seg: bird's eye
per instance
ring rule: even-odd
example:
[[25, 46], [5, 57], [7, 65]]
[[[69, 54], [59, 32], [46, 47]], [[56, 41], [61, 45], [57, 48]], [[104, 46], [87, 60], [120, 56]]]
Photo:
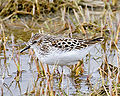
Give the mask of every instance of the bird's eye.
[[38, 41], [33, 41], [33, 43], [32, 44], [38, 43], [36, 42]]

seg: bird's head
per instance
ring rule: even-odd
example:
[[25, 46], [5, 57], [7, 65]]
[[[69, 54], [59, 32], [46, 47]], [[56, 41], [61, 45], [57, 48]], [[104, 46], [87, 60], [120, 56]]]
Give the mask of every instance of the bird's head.
[[32, 48], [30, 47], [38, 43], [42, 43], [41, 42], [43, 38], [43, 34], [37, 33], [36, 34], [35, 33], [27, 43], [26, 45], [28, 45], [19, 52], [21, 53], [30, 48]]

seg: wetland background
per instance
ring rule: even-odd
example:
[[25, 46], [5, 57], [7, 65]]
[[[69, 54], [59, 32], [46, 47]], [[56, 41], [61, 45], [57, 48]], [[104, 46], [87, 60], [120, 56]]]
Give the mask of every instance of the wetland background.
[[[120, 0], [0, 0], [0, 90], [0, 95], [3, 96], [25, 96], [23, 95], [30, 96], [68, 96], [119, 96], [120, 94], [120, 48]], [[85, 39], [86, 38], [92, 38], [102, 36], [106, 39], [102, 43], [98, 45], [88, 53], [88, 55], [81, 60], [78, 64], [70, 66], [63, 66], [63, 74], [61, 66], [53, 65], [43, 65], [42, 62], [38, 61], [35, 56], [33, 50], [27, 51], [20, 55], [20, 50], [25, 47], [25, 43], [30, 39], [33, 33], [41, 32], [53, 35], [68, 37]]]

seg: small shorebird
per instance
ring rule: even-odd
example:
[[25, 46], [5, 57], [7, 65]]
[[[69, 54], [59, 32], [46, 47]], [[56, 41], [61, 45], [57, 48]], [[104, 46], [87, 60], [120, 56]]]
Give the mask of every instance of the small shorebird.
[[92, 39], [75, 39], [71, 38], [59, 37], [54, 36], [40, 33], [36, 33], [38, 34], [33, 35], [31, 39], [28, 42], [26, 47], [19, 52], [21, 53], [26, 50], [30, 48], [32, 48], [35, 52], [36, 55], [40, 61], [44, 64], [57, 64], [62, 66], [64, 65], [68, 65], [77, 64], [77, 62], [83, 58], [85, 56], [86, 56], [91, 49], [92, 48], [101, 41], [103, 40], [103, 37], [100, 37]]

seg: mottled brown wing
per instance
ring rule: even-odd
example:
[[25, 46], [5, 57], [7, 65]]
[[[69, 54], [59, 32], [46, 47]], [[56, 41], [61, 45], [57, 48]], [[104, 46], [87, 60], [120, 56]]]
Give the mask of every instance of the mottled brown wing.
[[62, 38], [64, 39], [54, 40], [51, 42], [52, 46], [53, 46], [62, 50], [68, 50], [69, 51], [75, 49], [79, 49], [79, 50], [83, 48], [85, 48], [89, 46], [97, 43], [103, 40], [103, 37], [98, 37], [100, 38], [90, 39], [84, 39], [86, 40], [81, 39], [77, 39], [65, 38], [66, 39]]

